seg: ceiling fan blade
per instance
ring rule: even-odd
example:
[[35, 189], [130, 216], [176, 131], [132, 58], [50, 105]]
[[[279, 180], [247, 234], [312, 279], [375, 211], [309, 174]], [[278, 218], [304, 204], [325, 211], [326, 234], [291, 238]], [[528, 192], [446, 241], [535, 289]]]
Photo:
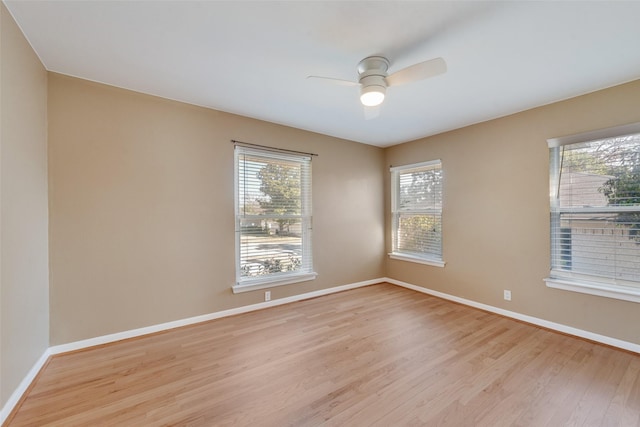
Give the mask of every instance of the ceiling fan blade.
[[392, 86], [404, 84], [432, 77], [447, 72], [447, 65], [443, 58], [436, 58], [418, 63], [398, 71], [388, 76], [386, 79], [388, 86]]
[[315, 76], [307, 76], [307, 79], [315, 79], [322, 80], [327, 82], [345, 86], [357, 86], [360, 84], [357, 82], [329, 77]]

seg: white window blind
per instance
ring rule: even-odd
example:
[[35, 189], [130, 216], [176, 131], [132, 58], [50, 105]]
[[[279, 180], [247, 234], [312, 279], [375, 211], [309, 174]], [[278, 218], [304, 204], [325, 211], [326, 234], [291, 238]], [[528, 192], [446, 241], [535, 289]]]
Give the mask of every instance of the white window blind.
[[435, 261], [435, 265], [442, 265], [442, 169], [440, 160], [391, 168], [392, 194], [392, 255], [401, 259], [411, 259]]
[[569, 283], [581, 283], [592, 289], [599, 288], [631, 294], [640, 294], [640, 132], [577, 142], [573, 138], [566, 142], [554, 140], [550, 141], [551, 244], [551, 279], [565, 279]]
[[314, 278], [311, 248], [311, 231], [312, 227], [311, 204], [311, 157], [251, 148], [235, 146], [236, 185], [236, 282], [235, 291], [245, 288], [257, 289], [271, 285], [291, 283]]

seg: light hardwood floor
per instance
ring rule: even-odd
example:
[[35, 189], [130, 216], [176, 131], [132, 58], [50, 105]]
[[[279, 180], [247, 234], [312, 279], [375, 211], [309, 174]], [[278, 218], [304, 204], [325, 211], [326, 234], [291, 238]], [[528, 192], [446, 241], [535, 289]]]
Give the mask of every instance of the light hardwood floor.
[[567, 426], [640, 426], [640, 356], [553, 332], [391, 285], [380, 284], [93, 348], [52, 358], [11, 420], [9, 426], [286, 426]]

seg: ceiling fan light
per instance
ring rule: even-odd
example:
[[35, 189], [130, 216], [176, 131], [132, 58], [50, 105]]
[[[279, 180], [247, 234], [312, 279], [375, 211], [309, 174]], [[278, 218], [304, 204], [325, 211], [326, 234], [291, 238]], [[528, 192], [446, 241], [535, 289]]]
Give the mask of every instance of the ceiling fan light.
[[372, 85], [368, 86], [363, 86], [361, 90], [360, 100], [363, 105], [371, 107], [380, 105], [384, 101], [386, 89], [384, 86]]

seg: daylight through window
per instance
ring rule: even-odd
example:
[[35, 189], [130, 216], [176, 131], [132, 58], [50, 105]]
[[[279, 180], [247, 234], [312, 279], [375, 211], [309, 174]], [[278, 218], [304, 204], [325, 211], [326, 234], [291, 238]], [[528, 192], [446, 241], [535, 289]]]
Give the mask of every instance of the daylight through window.
[[440, 266], [444, 266], [442, 255], [442, 169], [440, 160], [391, 168], [392, 208], [393, 221], [392, 252], [390, 256], [394, 258]]
[[236, 280], [235, 291], [253, 289], [307, 280], [314, 278], [311, 249], [311, 157], [236, 146], [235, 151], [236, 183]]
[[551, 172], [550, 177], [552, 258], [550, 284], [567, 284], [620, 293], [640, 296], [640, 132], [579, 142], [572, 141], [565, 143], [554, 140], [550, 141]]

